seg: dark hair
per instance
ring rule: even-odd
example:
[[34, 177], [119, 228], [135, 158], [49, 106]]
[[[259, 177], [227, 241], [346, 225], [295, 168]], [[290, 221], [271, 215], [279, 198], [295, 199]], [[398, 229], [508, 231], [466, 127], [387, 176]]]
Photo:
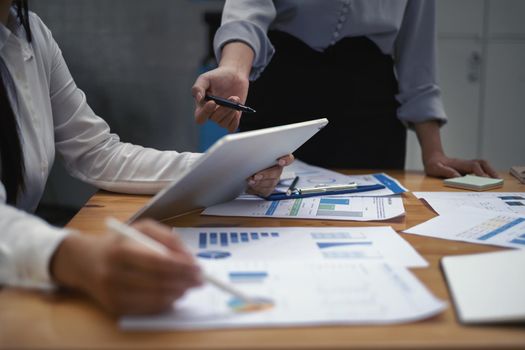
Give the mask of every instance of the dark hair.
[[[0, 159], [2, 167], [1, 172], [2, 172], [1, 179], [6, 189], [7, 203], [12, 205], [16, 204], [18, 194], [25, 189], [24, 177], [25, 171], [22, 146], [15, 114], [10, 103], [6, 87], [6, 81], [11, 77], [3, 77], [0, 81]], [[28, 0], [16, 0], [12, 3], [17, 12], [17, 16], [20, 23], [24, 28], [28, 42], [31, 42], [32, 38], [29, 22]], [[6, 69], [4, 74], [9, 74]]]

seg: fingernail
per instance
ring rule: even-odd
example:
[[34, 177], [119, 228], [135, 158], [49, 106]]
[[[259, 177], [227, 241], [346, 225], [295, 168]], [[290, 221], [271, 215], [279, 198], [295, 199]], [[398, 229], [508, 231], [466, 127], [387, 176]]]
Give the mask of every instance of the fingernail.
[[261, 180], [263, 179], [263, 175], [259, 174], [258, 174], [254, 176], [254, 179], [257, 180]]
[[257, 182], [253, 180], [249, 180], [248, 183], [250, 185], [255, 185], [256, 183]]
[[202, 99], [202, 93], [198, 92], [200, 93], [197, 93], [196, 98], [197, 96], [197, 101], [199, 101], [199, 103]]
[[278, 164], [281, 166], [285, 166], [286, 162], [285, 161], [281, 159], [282, 160], [279, 160]]

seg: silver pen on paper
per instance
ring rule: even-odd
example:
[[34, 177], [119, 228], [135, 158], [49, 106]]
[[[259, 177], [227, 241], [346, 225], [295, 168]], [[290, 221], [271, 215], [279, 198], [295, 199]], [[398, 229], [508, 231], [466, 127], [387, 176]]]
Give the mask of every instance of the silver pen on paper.
[[297, 190], [300, 194], [319, 193], [329, 192], [342, 191], [349, 190], [357, 188], [357, 184], [355, 183], [350, 183], [348, 184], [341, 184], [324, 186], [320, 186], [308, 188], [298, 188]]

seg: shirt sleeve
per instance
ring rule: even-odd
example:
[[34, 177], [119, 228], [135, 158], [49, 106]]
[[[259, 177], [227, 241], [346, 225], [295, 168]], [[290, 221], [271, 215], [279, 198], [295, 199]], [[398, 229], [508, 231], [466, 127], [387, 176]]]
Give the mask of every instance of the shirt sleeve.
[[416, 123], [431, 120], [437, 120], [443, 125], [447, 120], [441, 97], [441, 92], [437, 83], [436, 62], [437, 46], [435, 19], [435, 2], [431, 0], [427, 1], [409, 0], [405, 12], [403, 20], [395, 45], [396, 72], [398, 77], [399, 87], [399, 93], [396, 97], [401, 105], [398, 111], [398, 117], [403, 121], [410, 123]]
[[276, 17], [276, 10], [272, 0], [227, 0], [225, 3], [222, 16], [222, 23], [215, 35], [214, 42], [214, 48], [217, 61], [220, 62], [222, 48], [228, 43], [234, 41], [242, 41], [251, 47], [255, 55], [250, 74], [250, 80], [254, 80], [258, 78], [271, 59], [275, 51], [273, 46], [267, 36], [267, 32], [270, 25]]
[[50, 61], [50, 95], [53, 118], [56, 150], [62, 156], [67, 170], [72, 175], [99, 188], [117, 192], [141, 194], [154, 194], [185, 172], [199, 158], [200, 154], [186, 152], [180, 153], [173, 151], [160, 151], [120, 141], [118, 136], [110, 132], [108, 124], [94, 113], [87, 103], [86, 96], [76, 85], [70, 73], [60, 50], [48, 29], [46, 29]]
[[6, 204], [5, 186], [0, 182], [0, 225], [2, 231], [0, 235], [0, 285], [34, 288], [46, 290], [53, 289], [54, 285], [49, 272], [49, 264], [55, 250], [69, 231], [51, 226], [41, 219], [16, 208]]

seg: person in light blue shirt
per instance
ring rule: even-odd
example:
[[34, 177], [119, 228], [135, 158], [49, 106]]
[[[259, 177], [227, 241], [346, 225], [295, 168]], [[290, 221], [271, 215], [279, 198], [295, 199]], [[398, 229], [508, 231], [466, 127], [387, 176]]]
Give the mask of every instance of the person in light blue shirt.
[[[295, 153], [298, 158], [317, 165], [335, 168], [404, 168], [407, 126], [415, 130], [422, 148], [423, 162], [427, 174], [442, 177], [454, 177], [466, 173], [496, 177], [496, 173], [485, 160], [461, 160], [446, 156], [441, 145], [440, 128], [447, 121], [436, 76], [436, 51], [435, 2], [430, 0], [227, 0], [224, 7], [222, 24], [215, 36], [214, 46], [219, 64], [218, 69], [202, 74], [196, 81], [192, 90], [196, 103], [195, 116], [198, 123], [211, 119], [232, 132], [238, 128], [248, 130], [327, 116], [331, 124]], [[241, 118], [241, 113], [205, 101], [203, 96], [207, 93], [244, 103], [257, 110], [256, 114]]]

